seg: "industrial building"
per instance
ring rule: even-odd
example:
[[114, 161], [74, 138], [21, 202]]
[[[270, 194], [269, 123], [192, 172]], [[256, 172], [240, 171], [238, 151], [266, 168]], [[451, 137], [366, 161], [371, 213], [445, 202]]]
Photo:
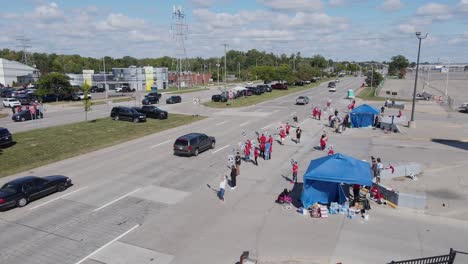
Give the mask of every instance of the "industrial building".
[[134, 89], [140, 91], [149, 91], [153, 88], [162, 89], [167, 89], [169, 80], [168, 75], [168, 68], [157, 68], [149, 66], [141, 67], [131, 66], [127, 68], [113, 68], [110, 73], [96, 73], [92, 70], [83, 70], [83, 74], [66, 74], [70, 79], [70, 84], [73, 86], [81, 86], [85, 83], [93, 86], [104, 87], [106, 84], [108, 89], [112, 90], [118, 87], [127, 86], [131, 89]]
[[24, 64], [18, 62], [0, 58], [0, 84], [4, 86], [8, 86], [29, 84], [38, 80], [39, 76], [39, 70]]

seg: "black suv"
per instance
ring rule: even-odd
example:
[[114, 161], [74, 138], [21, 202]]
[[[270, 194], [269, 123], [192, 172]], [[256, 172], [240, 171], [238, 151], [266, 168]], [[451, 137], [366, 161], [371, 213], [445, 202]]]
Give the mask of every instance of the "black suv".
[[12, 142], [12, 136], [8, 129], [6, 128], [0, 127], [0, 146], [6, 146], [11, 144]]
[[101, 93], [105, 92], [105, 88], [104, 87], [92, 86], [92, 88], [90, 90], [91, 93]]
[[[34, 110], [23, 110], [17, 113], [16, 113], [12, 116], [12, 120], [16, 122], [20, 121], [22, 122], [28, 120], [42, 119], [43, 117], [43, 113], [38, 109]], [[34, 111], [34, 115], [33, 113]]]
[[198, 133], [191, 133], [180, 137], [175, 141], [174, 146], [174, 155], [186, 155], [193, 156], [191, 155], [197, 156], [201, 152], [208, 149], [214, 149], [216, 141], [214, 137], [208, 136], [206, 134]]
[[225, 96], [220, 94], [216, 94], [212, 96], [212, 101], [217, 102], [227, 102], [228, 100], [229, 99]]
[[159, 103], [159, 100], [161, 96], [161, 94], [155, 93], [148, 93], [150, 94], [146, 95], [144, 99], [142, 100], [142, 104], [145, 105], [155, 104]]
[[272, 92], [272, 90], [270, 86], [266, 84], [262, 84], [264, 85], [257, 85], [257, 88], [259, 88], [265, 92]]
[[117, 107], [113, 107], [110, 115], [112, 119], [117, 120], [124, 120], [136, 122], [144, 122], [146, 121], [146, 117], [144, 114], [140, 113], [134, 109], [127, 107], [123, 107], [119, 106]]
[[148, 119], [149, 118], [166, 119], [168, 118], [168, 112], [160, 109], [158, 107], [147, 105], [148, 106], [138, 107], [134, 107], [132, 108], [139, 112], [146, 115]]
[[180, 103], [182, 100], [180, 96], [172, 96], [167, 99], [166, 100], [166, 104], [171, 104]]

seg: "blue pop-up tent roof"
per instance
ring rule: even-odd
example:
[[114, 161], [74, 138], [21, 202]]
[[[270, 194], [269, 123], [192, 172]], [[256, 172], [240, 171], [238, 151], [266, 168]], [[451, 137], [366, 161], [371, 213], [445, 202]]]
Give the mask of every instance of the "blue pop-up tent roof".
[[341, 187], [341, 183], [350, 184], [357, 184], [367, 186], [372, 186], [372, 178], [370, 164], [365, 162], [343, 154], [336, 154], [316, 159], [311, 161], [307, 170], [303, 177], [304, 179], [304, 185], [301, 199], [305, 208], [309, 208], [313, 204], [317, 202], [323, 204], [328, 204], [332, 202], [338, 202], [343, 203], [345, 200], [345, 193]]
[[379, 115], [380, 111], [374, 107], [366, 104], [364, 104], [357, 107], [351, 111], [350, 115], [351, 123], [353, 127], [366, 127], [371, 126], [375, 123], [374, 122], [375, 115]]

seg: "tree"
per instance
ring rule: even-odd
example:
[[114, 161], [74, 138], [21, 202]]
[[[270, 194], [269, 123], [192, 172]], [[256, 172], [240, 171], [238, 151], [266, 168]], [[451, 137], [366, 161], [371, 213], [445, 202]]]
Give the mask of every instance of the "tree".
[[[373, 73], [370, 71], [365, 74], [367, 77], [366, 82], [367, 86], [371, 86], [375, 89], [383, 80], [383, 76], [378, 72], [374, 70]], [[371, 84], [372, 81], [372, 86]]]
[[56, 95], [57, 102], [59, 97], [72, 92], [72, 87], [69, 81], [69, 77], [63, 74], [59, 73], [53, 73], [43, 76], [39, 81], [39, 88], [37, 94], [42, 97], [48, 94], [52, 94]]
[[402, 55], [398, 55], [393, 57], [392, 56], [389, 66], [389, 75], [399, 75], [397, 76], [401, 79], [405, 77], [406, 73], [406, 69], [409, 65], [409, 62], [407, 58], [406, 58]]
[[312, 57], [310, 61], [311, 62], [311, 66], [316, 67], [323, 69], [327, 67], [327, 61], [323, 56], [319, 55], [316, 55]]
[[90, 93], [91, 86], [87, 83], [85, 83], [81, 88], [81, 89], [83, 92], [83, 105], [85, 113], [85, 119], [87, 122], [87, 115], [88, 111], [90, 111], [93, 104], [93, 103], [89, 97], [88, 98], [89, 91]]

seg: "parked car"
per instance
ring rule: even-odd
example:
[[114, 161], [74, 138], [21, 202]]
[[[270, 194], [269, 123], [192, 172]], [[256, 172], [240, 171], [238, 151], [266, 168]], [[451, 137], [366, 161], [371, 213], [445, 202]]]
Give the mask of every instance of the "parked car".
[[459, 108], [461, 111], [468, 112], [468, 103], [466, 102], [464, 103], [462, 103], [462, 104]]
[[141, 107], [133, 107], [133, 109], [143, 114], [148, 118], [163, 119], [167, 119], [168, 117], [168, 112], [160, 109], [157, 107], [149, 105], [145, 105]]
[[131, 87], [125, 86], [121, 86], [123, 87], [119, 87], [115, 88], [115, 92], [119, 92], [123, 93], [134, 92], [137, 90], [133, 89], [129, 88]]
[[159, 93], [157, 96], [150, 95], [144, 96], [146, 97], [142, 100], [142, 104], [144, 105], [148, 105], [155, 104], [159, 103], [159, 100], [161, 96]]
[[19, 106], [22, 104], [16, 99], [14, 98], [6, 98], [4, 99], [3, 100], [3, 106], [6, 107], [11, 107], [9, 108]]
[[273, 89], [282, 89], [286, 90], [288, 89], [288, 85], [287, 84], [277, 83], [276, 84], [272, 84], [271, 87]]
[[298, 104], [304, 105], [309, 103], [309, 98], [306, 96], [299, 96], [296, 100], [296, 104], [297, 104], [300, 105]]
[[6, 128], [0, 127], [0, 146], [6, 146], [11, 144], [12, 142], [12, 136], [8, 129]]
[[33, 94], [27, 93], [17, 96], [16, 98], [20, 103], [22, 105], [30, 105], [30, 104], [35, 102], [36, 104], [38, 101], [38, 97]]
[[247, 86], [251, 86], [255, 83], [251, 82], [247, 82], [246, 84]]
[[214, 137], [208, 136], [206, 134], [198, 133], [191, 133], [180, 137], [175, 140], [174, 147], [174, 155], [186, 155], [193, 156], [191, 155], [197, 156], [201, 152], [208, 149], [214, 149], [215, 147], [216, 141]]
[[336, 78], [335, 83], [339, 83], [340, 81], [341, 80], [337, 79]]
[[58, 175], [54, 176], [38, 177], [32, 176], [28, 176], [16, 179], [6, 183], [0, 188], [0, 208], [2, 210], [15, 207], [23, 207], [32, 201], [56, 192], [60, 192], [65, 190], [72, 185], [71, 179], [65, 176]]
[[293, 84], [296, 86], [304, 86], [305, 82], [304, 84], [304, 81], [297, 81]]
[[262, 94], [261, 90], [256, 87], [246, 87], [247, 89], [248, 92], [249, 90], [252, 94], [256, 95], [260, 95]]
[[[75, 101], [84, 100], [85, 98], [85, 96], [83, 92], [81, 92], [73, 94], [71, 99]], [[92, 95], [91, 94], [87, 94], [88, 99], [92, 99]]]
[[259, 87], [265, 91], [266, 92], [271, 92], [272, 90], [271, 86], [266, 84], [262, 84], [264, 85], [257, 85], [257, 87]]
[[93, 86], [92, 87], [90, 90], [91, 93], [102, 93], [106, 91], [107, 90], [103, 87]]
[[5, 88], [0, 92], [0, 96], [4, 98], [8, 98], [12, 97], [13, 89]]
[[132, 121], [136, 123], [139, 122], [145, 122], [147, 117], [143, 114], [139, 112], [134, 109], [127, 107], [118, 106], [112, 108], [111, 113], [110, 115], [112, 119], [117, 120], [121, 120]]
[[166, 104], [171, 104], [180, 103], [182, 100], [181, 96], [175, 95], [176, 96], [171, 96], [167, 99], [166, 100]]
[[12, 120], [16, 122], [20, 121], [22, 122], [28, 120], [41, 119], [43, 118], [43, 114], [40, 110], [36, 109], [34, 114], [31, 113], [31, 110], [23, 110], [17, 113], [16, 113], [12, 116]]
[[211, 99], [213, 100], [211, 101], [218, 102], [227, 102], [228, 100], [228, 98], [227, 97], [220, 94], [215, 94], [217, 95], [213, 95]]

